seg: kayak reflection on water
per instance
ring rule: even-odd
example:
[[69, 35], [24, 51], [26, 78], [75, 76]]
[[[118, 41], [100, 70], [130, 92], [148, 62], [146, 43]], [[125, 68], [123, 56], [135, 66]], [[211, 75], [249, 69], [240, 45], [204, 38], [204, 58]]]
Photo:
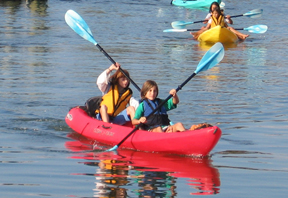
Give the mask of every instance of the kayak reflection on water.
[[95, 166], [96, 170], [94, 175], [96, 179], [94, 192], [96, 197], [125, 197], [135, 195], [142, 197], [177, 197], [177, 181], [181, 178], [187, 178], [188, 184], [191, 188], [192, 192], [189, 190], [191, 195], [201, 195], [218, 194], [220, 189], [220, 175], [218, 169], [212, 166], [210, 158], [198, 158], [184, 157], [176, 155], [171, 155], [156, 153], [150, 153], [119, 149], [117, 153], [109, 152], [92, 152], [92, 148], [95, 141], [86, 138], [76, 133], [72, 133], [67, 136], [75, 140], [76, 141], [67, 141], [65, 144], [66, 148], [76, 153], [71, 158], [90, 160], [83, 164], [90, 166]]

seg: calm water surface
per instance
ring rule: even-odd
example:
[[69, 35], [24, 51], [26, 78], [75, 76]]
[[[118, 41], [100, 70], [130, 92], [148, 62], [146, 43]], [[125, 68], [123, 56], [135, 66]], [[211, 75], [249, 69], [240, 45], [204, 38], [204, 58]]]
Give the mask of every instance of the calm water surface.
[[[64, 118], [70, 107], [84, 104], [85, 100], [100, 93], [95, 84], [96, 77], [112, 63], [89, 42], [80, 37], [65, 24], [64, 15], [69, 8], [79, 13], [88, 24], [97, 42], [124, 68], [129, 70], [132, 77], [140, 87], [147, 78], [158, 81], [161, 97], [166, 98], [170, 89], [175, 88], [194, 71], [202, 57], [209, 48], [193, 40], [188, 32], [180, 33], [163, 33], [163, 29], [169, 29], [172, 21], [181, 20], [194, 21], [203, 19], [207, 12], [202, 10], [190, 10], [170, 5], [169, 0], [147, 1], [137, 1], [133, 0], [115, 1], [56, 0], [52, 1], [28, 0], [11, 1], [0, 0], [0, 20], [0, 59], [1, 85], [0, 160], [1, 176], [0, 183], [1, 197], [190, 197], [196, 195], [226, 197], [287, 197], [288, 178], [287, 131], [288, 127], [287, 100], [288, 66], [287, 49], [287, 28], [283, 25], [287, 20], [288, 1], [282, 0], [272, 3], [266, 0], [226, 0], [225, 13], [232, 15], [242, 14], [256, 8], [263, 8], [264, 12], [261, 18], [253, 19], [246, 17], [235, 18], [233, 28], [243, 28], [258, 24], [266, 24], [269, 28], [265, 34], [251, 34], [247, 40], [234, 46], [225, 46], [225, 56], [222, 62], [210, 70], [198, 75], [179, 92], [180, 102], [178, 108], [170, 113], [171, 119], [176, 122], [181, 120], [187, 128], [193, 123], [206, 122], [219, 126], [224, 134], [208, 159], [197, 159], [186, 157], [126, 151], [121, 150], [117, 153], [91, 152], [92, 141], [78, 136], [66, 125]], [[200, 28], [202, 24], [194, 24], [188, 28]]]

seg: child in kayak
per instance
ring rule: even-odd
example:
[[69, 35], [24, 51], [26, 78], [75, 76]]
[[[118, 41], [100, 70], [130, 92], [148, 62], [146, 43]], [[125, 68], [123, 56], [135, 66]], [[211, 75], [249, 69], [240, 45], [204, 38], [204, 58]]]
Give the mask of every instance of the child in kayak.
[[222, 27], [225, 27], [231, 31], [235, 34], [236, 34], [239, 39], [241, 40], [245, 40], [249, 35], [245, 34], [241, 34], [243, 33], [237, 31], [233, 28], [228, 26], [226, 22], [224, 21], [224, 17], [219, 7], [215, 7], [212, 13], [211, 19], [209, 19], [209, 20], [206, 27], [202, 29], [195, 33], [189, 33], [192, 34], [193, 38], [197, 40], [200, 34], [207, 30], [216, 26], [219, 25]]
[[230, 15], [224, 15], [223, 11], [220, 6], [218, 2], [214, 2], [210, 5], [209, 12], [205, 18], [204, 22], [202, 23], [206, 24], [207, 24], [207, 23], [211, 17], [212, 15], [213, 10], [217, 7], [220, 8], [221, 11], [225, 18], [225, 22], [231, 24], [233, 24], [233, 22]]
[[180, 122], [170, 126], [170, 121], [167, 114], [167, 111], [171, 110], [176, 108], [178, 103], [179, 103], [179, 99], [176, 93], [176, 89], [173, 89], [169, 92], [173, 97], [166, 102], [162, 107], [151, 116], [147, 120], [146, 118], [151, 112], [159, 106], [163, 100], [157, 98], [158, 94], [158, 86], [155, 81], [149, 80], [143, 84], [141, 91], [141, 97], [142, 101], [137, 109], [135, 113], [134, 119], [132, 120], [132, 124], [135, 125], [142, 123], [144, 130], [148, 130], [152, 132], [166, 132], [168, 133], [180, 131], [185, 131], [184, 125]]
[[[205, 18], [203, 23], [206, 24], [208, 23], [209, 19], [211, 19], [212, 14], [213, 10], [217, 7], [220, 8], [221, 11], [225, 19], [225, 22], [231, 24], [233, 24], [233, 22], [230, 16], [231, 15], [224, 15], [223, 8], [222, 10], [218, 2], [214, 2], [210, 5], [209, 12]], [[205, 27], [204, 25], [200, 30], [204, 29]], [[194, 34], [190, 32], [191, 36], [192, 35]]]
[[[102, 100], [100, 104], [100, 109], [96, 113], [96, 118], [105, 122], [110, 122], [121, 125], [125, 124], [127, 121], [131, 121], [131, 118], [134, 118], [135, 110], [139, 104], [138, 100], [132, 97], [132, 91], [129, 87], [130, 83], [129, 79], [119, 70], [121, 64], [117, 63], [116, 64], [112, 64], [109, 68], [102, 72], [97, 79], [96, 83], [103, 95]], [[129, 78], [129, 74], [127, 70], [123, 70], [123, 71]], [[115, 74], [111, 75], [112, 70], [116, 70]], [[126, 108], [127, 104], [131, 105]]]

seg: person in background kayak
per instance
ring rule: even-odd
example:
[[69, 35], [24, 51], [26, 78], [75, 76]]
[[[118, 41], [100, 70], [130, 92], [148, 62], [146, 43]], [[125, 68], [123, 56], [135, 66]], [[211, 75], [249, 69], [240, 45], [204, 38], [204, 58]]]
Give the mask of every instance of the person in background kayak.
[[[132, 97], [133, 92], [129, 87], [130, 83], [129, 79], [119, 70], [121, 64], [117, 63], [116, 64], [112, 64], [109, 68], [102, 72], [97, 79], [96, 83], [103, 95], [101, 105], [100, 103], [100, 108], [96, 114], [96, 118], [105, 122], [111, 122], [120, 125], [122, 125], [129, 121], [133, 118], [135, 114], [135, 109], [139, 106], [139, 101]], [[123, 71], [129, 78], [129, 74], [127, 70], [123, 70]], [[112, 70], [116, 70], [115, 74], [111, 75]], [[127, 104], [131, 105], [126, 108]]]
[[218, 2], [214, 2], [210, 5], [209, 12], [206, 17], [203, 23], [206, 24], [207, 24], [212, 15], [213, 10], [217, 7], [220, 8], [221, 11], [225, 18], [225, 22], [229, 24], [233, 24], [233, 22], [230, 15], [225, 15]]
[[205, 28], [201, 29], [197, 32], [191, 33], [193, 32], [189, 33], [192, 34], [193, 38], [197, 40], [200, 34], [207, 30], [216, 26], [219, 25], [222, 27], [225, 27], [231, 31], [235, 34], [236, 34], [239, 39], [241, 40], [245, 40], [249, 35], [245, 34], [243, 34], [240, 32], [231, 27], [230, 28], [224, 20], [224, 17], [219, 7], [215, 7], [212, 13], [211, 20], [210, 18]]
[[132, 121], [132, 125], [137, 125], [141, 123], [143, 124], [143, 129], [153, 132], [166, 132], [168, 133], [180, 131], [185, 131], [183, 124], [179, 122], [171, 126], [170, 121], [167, 114], [167, 111], [171, 110], [176, 108], [178, 103], [179, 103], [179, 99], [176, 93], [176, 89], [173, 89], [169, 92], [173, 97], [166, 102], [162, 107], [151, 116], [147, 120], [146, 117], [151, 114], [153, 110], [157, 108], [158, 106], [163, 100], [157, 98], [158, 94], [158, 86], [156, 82], [151, 80], [147, 80], [143, 85], [141, 91], [141, 97], [142, 101], [137, 109], [135, 113], [134, 119]]
[[[225, 22], [231, 24], [233, 24], [233, 22], [230, 16], [231, 15], [224, 15], [224, 13], [223, 8], [222, 10], [218, 2], [214, 2], [212, 3], [211, 4], [209, 10], [209, 12], [205, 18], [203, 23], [205, 24], [209, 23], [208, 22], [211, 18], [213, 10], [217, 7], [220, 8], [220, 9], [222, 13], [225, 18]], [[203, 26], [200, 30], [202, 30], [207, 27]], [[194, 34], [190, 32], [191, 36], [192, 35]]]

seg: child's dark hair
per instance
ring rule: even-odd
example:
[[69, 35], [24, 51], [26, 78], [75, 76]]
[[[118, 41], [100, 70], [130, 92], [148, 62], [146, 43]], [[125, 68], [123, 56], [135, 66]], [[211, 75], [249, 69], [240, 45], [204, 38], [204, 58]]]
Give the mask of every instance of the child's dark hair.
[[218, 2], [214, 2], [212, 3], [211, 4], [209, 10], [210, 14], [213, 10], [212, 9], [213, 4], [214, 5], [215, 5], [220, 8], [220, 6]]
[[145, 99], [145, 96], [150, 89], [155, 86], [157, 91], [157, 93], [156, 97], [157, 97], [159, 92], [158, 90], [158, 86], [156, 82], [151, 80], [147, 80], [143, 85], [140, 93], [141, 95], [141, 99]]
[[220, 7], [215, 7], [212, 12], [212, 14], [215, 10], [219, 15], [223, 15], [223, 14], [220, 8]]
[[[117, 70], [110, 78], [110, 83], [114, 85], [118, 84], [118, 79], [123, 77], [127, 77], [119, 70]], [[129, 77], [130, 77], [129, 73], [128, 71], [123, 69], [122, 71]], [[129, 87], [130, 83], [130, 81], [128, 85], [127, 87]]]

